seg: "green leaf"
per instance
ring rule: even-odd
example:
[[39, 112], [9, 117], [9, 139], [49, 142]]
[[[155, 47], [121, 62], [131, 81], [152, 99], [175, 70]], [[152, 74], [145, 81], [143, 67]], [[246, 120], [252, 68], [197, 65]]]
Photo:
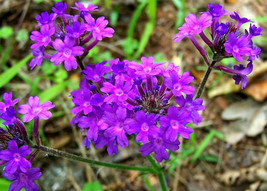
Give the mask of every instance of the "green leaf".
[[0, 38], [6, 39], [12, 36], [13, 34], [13, 28], [9, 26], [4, 26], [0, 28]]
[[28, 31], [25, 29], [21, 29], [17, 32], [16, 37], [16, 39], [18, 42], [27, 41], [29, 37]]
[[21, 67], [25, 65], [32, 57], [32, 55], [29, 55], [27, 56], [16, 64], [16, 65], [13, 66], [0, 75], [0, 88], [4, 86], [6, 84], [17, 74]]
[[90, 183], [85, 183], [84, 188], [83, 186], [82, 191], [105, 191], [101, 188], [101, 184], [97, 181]]
[[199, 146], [196, 150], [196, 151], [193, 156], [191, 160], [191, 162], [195, 162], [200, 156], [201, 154], [205, 149], [208, 145], [212, 139], [215, 133], [215, 131], [211, 130], [207, 136], [206, 134], [206, 136], [199, 145]]
[[66, 81], [62, 83], [57, 84], [52, 86], [48, 89], [38, 95], [39, 99], [40, 97], [40, 102], [42, 102], [50, 100], [50, 101], [59, 95], [66, 87], [71, 81], [69, 80], [67, 81]]
[[204, 160], [208, 162], [218, 163], [219, 162], [219, 158], [214, 156], [208, 155], [204, 155], [200, 156], [200, 159]]
[[0, 185], [1, 191], [8, 191], [9, 185], [10, 185], [10, 181], [6, 180], [7, 179], [0, 178]]

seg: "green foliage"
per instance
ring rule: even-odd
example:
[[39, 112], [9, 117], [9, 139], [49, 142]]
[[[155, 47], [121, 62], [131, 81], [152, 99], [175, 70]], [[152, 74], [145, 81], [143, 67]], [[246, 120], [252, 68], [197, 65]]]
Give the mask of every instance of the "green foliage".
[[110, 25], [114, 27], [116, 25], [119, 15], [119, 11], [120, 7], [118, 5], [114, 5], [112, 11], [110, 15], [110, 20], [109, 18], [110, 22]]
[[113, 59], [111, 54], [110, 51], [105, 51], [100, 53], [102, 54], [99, 53], [99, 49], [98, 47], [94, 47], [94, 48], [90, 50], [87, 56], [87, 57], [92, 59], [93, 60], [92, 63], [99, 63], [104, 61], [105, 60], [109, 60]]
[[38, 95], [39, 99], [40, 97], [40, 102], [42, 102], [50, 100], [50, 101], [57, 97], [71, 82], [71, 80], [68, 80], [61, 83], [57, 84], [56, 84], [52, 86], [46, 90], [42, 92], [39, 94]]
[[27, 30], [25, 29], [20, 29], [16, 34], [16, 41], [20, 42], [27, 41], [29, 39], [29, 35]]
[[84, 188], [83, 186], [82, 191], [103, 191], [102, 187], [101, 189], [101, 184], [97, 181], [90, 183], [85, 183]]
[[29, 55], [27, 56], [16, 64], [16, 65], [13, 66], [0, 75], [0, 87], [2, 87], [8, 83], [13, 77], [15, 77], [18, 72], [22, 66], [24, 66], [32, 57], [32, 55]]
[[10, 184], [10, 181], [6, 180], [7, 179], [0, 178], [0, 185], [1, 191], [8, 191], [8, 188]]
[[5, 39], [7, 39], [13, 35], [13, 28], [9, 26], [4, 26], [0, 28], [0, 38]]
[[186, 7], [186, 3], [185, 0], [172, 0], [174, 5], [175, 5], [178, 10], [177, 12], [175, 26], [175, 30], [184, 23], [184, 19], [185, 17], [188, 13], [188, 11]]

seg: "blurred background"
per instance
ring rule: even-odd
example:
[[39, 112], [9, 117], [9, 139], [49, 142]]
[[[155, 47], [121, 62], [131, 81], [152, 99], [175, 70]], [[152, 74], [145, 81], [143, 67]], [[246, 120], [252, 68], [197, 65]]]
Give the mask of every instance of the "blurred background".
[[[202, 112], [203, 119], [201, 124], [195, 128], [190, 140], [181, 140], [181, 148], [176, 152], [170, 154], [170, 160], [162, 163], [170, 191], [267, 191], [267, 115], [267, 0], [220, 0], [213, 3], [219, 3], [230, 12], [235, 11], [242, 17], [247, 17], [263, 29], [262, 36], [255, 38], [255, 43], [262, 49], [261, 58], [254, 61], [254, 70], [249, 76], [249, 83], [246, 89], [242, 90], [234, 84], [232, 77], [219, 71], [213, 71], [206, 86], [206, 90], [202, 97], [205, 103], [206, 110]], [[73, 153], [82, 155], [92, 159], [130, 165], [149, 166], [149, 162], [141, 156], [136, 145], [132, 143], [128, 148], [120, 149], [118, 154], [110, 157], [104, 148], [96, 150], [92, 145], [87, 151], [82, 145], [82, 137], [78, 128], [72, 127], [69, 123], [73, 116], [70, 112], [73, 106], [71, 101], [70, 92], [78, 88], [81, 78], [79, 69], [67, 73], [62, 65], [56, 66], [47, 61], [30, 71], [28, 65], [31, 52], [29, 35], [36, 25], [35, 16], [45, 11], [50, 11], [56, 0], [0, 0], [0, 93], [13, 91], [14, 97], [20, 97], [20, 104], [26, 103], [28, 96], [38, 95], [42, 101], [50, 100], [57, 106], [53, 110], [53, 116], [47, 121], [41, 121], [41, 134], [42, 144]], [[88, 63], [96, 63], [116, 58], [134, 60], [140, 60], [140, 56], [153, 56], [156, 62], [173, 62], [181, 67], [181, 71], [189, 71], [195, 78], [193, 85], [198, 86], [206, 68], [203, 59], [189, 40], [185, 38], [180, 43], [174, 43], [172, 38], [178, 32], [177, 28], [182, 25], [188, 13], [197, 13], [207, 11], [207, 5], [212, 1], [206, 0], [109, 0], [80, 1], [86, 3], [94, 3], [99, 6], [100, 11], [91, 13], [95, 18], [104, 15], [109, 21], [109, 26], [113, 27], [115, 31], [114, 37], [100, 42], [87, 56]], [[146, 190], [153, 191], [160, 190], [157, 177], [149, 174], [141, 174], [137, 172], [95, 167], [45, 155], [39, 155], [34, 166], [40, 167], [43, 174], [38, 183], [42, 191], [100, 191], [104, 190], [111, 191], [127, 190], [134, 191]], [[10, 183], [0, 177], [0, 185], [1, 191], [7, 190]], [[67, 0], [68, 8], [67, 13], [76, 13], [70, 7], [75, 5], [73, 0]], [[223, 64], [236, 64], [234, 59], [224, 59]], [[32, 124], [27, 124], [30, 129]]]

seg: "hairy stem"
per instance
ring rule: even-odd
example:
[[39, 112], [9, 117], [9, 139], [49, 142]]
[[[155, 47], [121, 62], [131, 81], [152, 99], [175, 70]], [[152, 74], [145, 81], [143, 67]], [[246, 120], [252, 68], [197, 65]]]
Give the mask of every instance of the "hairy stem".
[[164, 175], [163, 170], [158, 164], [155, 160], [151, 155], [148, 155], [147, 158], [150, 162], [153, 167], [157, 172], [156, 174], [157, 174], [160, 184], [160, 185], [162, 189], [162, 191], [168, 191], [168, 187], [167, 187]]
[[194, 99], [200, 98], [203, 92], [205, 85], [212, 70], [214, 65], [215, 65], [216, 61], [212, 61], [212, 62], [208, 67], [207, 71], [206, 71], [199, 87], [196, 95]]
[[40, 145], [41, 146], [35, 145], [32, 147], [35, 148], [47, 153], [48, 153], [54, 156], [66, 158], [71, 160], [83, 162], [93, 165], [102, 166], [112, 168], [114, 168], [126, 170], [131, 170], [144, 172], [149, 173], [157, 173], [153, 168], [149, 168], [130, 166], [117, 164], [104, 162], [98, 161], [93, 160], [76, 155], [62, 151], [47, 147]]

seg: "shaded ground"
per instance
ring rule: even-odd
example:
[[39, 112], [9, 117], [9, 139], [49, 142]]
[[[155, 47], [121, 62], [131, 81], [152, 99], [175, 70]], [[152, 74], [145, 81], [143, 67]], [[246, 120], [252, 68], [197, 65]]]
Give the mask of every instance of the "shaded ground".
[[[266, 104], [267, 79], [266, 75], [267, 41], [259, 40], [258, 44], [262, 49], [261, 57], [254, 66], [255, 75], [251, 79], [247, 90], [242, 91], [231, 84], [233, 80], [227, 75], [221, 77], [221, 73], [214, 72], [207, 83], [207, 87], [209, 94], [205, 93], [203, 97], [205, 101], [206, 109], [202, 114], [203, 120], [199, 127], [195, 127], [196, 141], [196, 147], [188, 140], [181, 141], [184, 147], [174, 154], [169, 162], [162, 163], [162, 167], [166, 169], [166, 176], [170, 190], [178, 191], [213, 191], [228, 190], [239, 191], [248, 190], [252, 191], [256, 190], [263, 191], [267, 190], [267, 128], [258, 129], [259, 123], [254, 124], [252, 133], [248, 129], [252, 127], [248, 125], [237, 126], [243, 121], [232, 124], [233, 121], [251, 117], [247, 123], [258, 122], [264, 123], [265, 117], [256, 115], [257, 112], [266, 114]], [[146, 181], [159, 190], [157, 180], [154, 175], [147, 175], [141, 176], [136, 172], [94, 167], [90, 167], [86, 165], [46, 156], [40, 156], [36, 163], [44, 174], [40, 180], [40, 187], [44, 190], [81, 190], [85, 182], [100, 181], [104, 190], [149, 190]], [[120, 150], [118, 155], [109, 157], [104, 149], [97, 150], [92, 147], [86, 151], [82, 145], [82, 138], [79, 131], [69, 125], [72, 115], [68, 113], [72, 106], [71, 100], [68, 96], [72, 88], [68, 87], [67, 92], [62, 92], [61, 96], [54, 100], [58, 116], [42, 124], [46, 140], [43, 144], [48, 144], [52, 147], [78, 154], [82, 153], [83, 155], [96, 160], [118, 162], [124, 164], [149, 166], [148, 162], [139, 155], [137, 146], [130, 144], [129, 148]], [[197, 86], [203, 74], [204, 62], [189, 40], [185, 39], [179, 43], [173, 43], [172, 38], [177, 32], [174, 28], [176, 19], [177, 9], [170, 0], [158, 2], [155, 29], [142, 55], [148, 56], [160, 53], [169, 61], [180, 65], [183, 70], [189, 70], [195, 77], [194, 85]], [[8, 25], [13, 27], [15, 31], [23, 28], [30, 32], [36, 24], [34, 17], [44, 10], [49, 12], [53, 3], [47, 0], [40, 4], [35, 3], [28, 0], [0, 0], [0, 26]], [[99, 45], [100, 52], [109, 51], [114, 58], [119, 57], [124, 59], [125, 57], [121, 44], [125, 38], [130, 19], [138, 4], [130, 0], [125, 1], [113, 0], [110, 9], [105, 9], [104, 5], [100, 5], [100, 12], [94, 16], [104, 15], [108, 18], [115, 7], [119, 7], [118, 19], [114, 27], [116, 32], [114, 38], [105, 41]], [[225, 8], [231, 11], [237, 11], [242, 16], [252, 18], [266, 16], [267, 10], [267, 2], [250, 0], [242, 1], [232, 1], [225, 4]], [[253, 104], [247, 108], [256, 108], [250, 113], [246, 113], [234, 119], [222, 118], [223, 111], [231, 112], [230, 105], [248, 99], [254, 99]], [[16, 76], [9, 85], [1, 89], [1, 92], [8, 91], [18, 92], [15, 94], [26, 102], [26, 97], [31, 94], [30, 86], [22, 80], [21, 76]], [[5, 66], [9, 67], [29, 53], [30, 40], [22, 46], [16, 41], [12, 46]], [[31, 79], [42, 76], [36, 88], [41, 91], [51, 86], [54, 82], [47, 78], [42, 78], [43, 72], [40, 68], [30, 72], [28, 67], [24, 67], [20, 73]], [[191, 160], [211, 130], [215, 130], [225, 136], [224, 140], [219, 136], [213, 136], [197, 160], [191, 163]], [[187, 12], [205, 11], [209, 1], [192, 1], [186, 1]], [[134, 38], [139, 39], [141, 34], [148, 19], [144, 10], [135, 29]], [[79, 80], [79, 71], [70, 73], [69, 77], [77, 81], [76, 88]], [[267, 22], [258, 23], [263, 29], [263, 36], [267, 36]], [[244, 111], [240, 105], [234, 108], [235, 112], [240, 113]], [[7, 47], [9, 42], [1, 40], [1, 44], [3, 48]], [[68, 5], [73, 5], [73, 1], [68, 1]]]

